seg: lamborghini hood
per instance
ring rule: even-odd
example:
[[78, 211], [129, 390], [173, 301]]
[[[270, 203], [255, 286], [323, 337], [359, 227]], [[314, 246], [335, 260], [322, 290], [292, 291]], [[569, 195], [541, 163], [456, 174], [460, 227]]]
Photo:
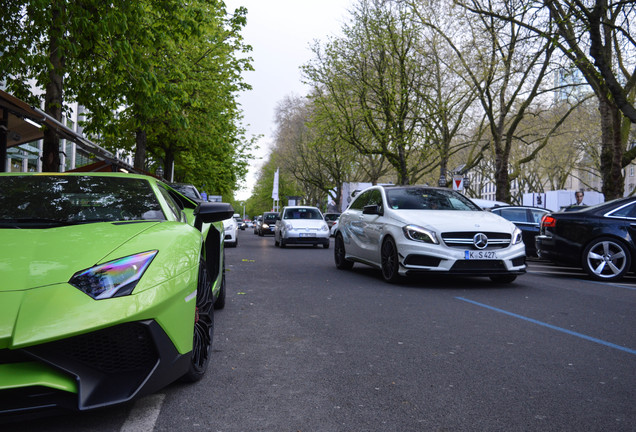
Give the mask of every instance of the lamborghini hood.
[[0, 292], [23, 290], [59, 283], [67, 282], [76, 272], [94, 266], [110, 253], [135, 236], [157, 224], [156, 222], [109, 223], [97, 223], [76, 225], [45, 229], [0, 229], [0, 236]]

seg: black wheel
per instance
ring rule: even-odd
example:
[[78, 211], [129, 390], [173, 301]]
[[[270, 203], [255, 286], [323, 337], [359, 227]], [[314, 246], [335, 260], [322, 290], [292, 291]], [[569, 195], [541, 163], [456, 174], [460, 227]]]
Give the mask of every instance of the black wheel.
[[494, 275], [490, 276], [491, 281], [495, 282], [496, 283], [510, 283], [514, 281], [517, 277], [516, 275], [505, 274], [503, 275]]
[[282, 248], [286, 248], [286, 244], [285, 240], [281, 237], [280, 242], [280, 247]]
[[399, 263], [397, 249], [394, 241], [391, 237], [387, 237], [383, 243], [381, 249], [381, 263], [382, 275], [385, 281], [392, 283], [398, 282], [401, 278], [398, 271], [399, 269]]
[[214, 314], [212, 286], [207, 270], [205, 262], [201, 259], [199, 270], [199, 277], [197, 289], [195, 313], [194, 318], [194, 327], [193, 346], [191, 354], [191, 362], [188, 372], [183, 376], [183, 380], [187, 382], [194, 382], [200, 380], [204, 375], [207, 369], [209, 363], [214, 331]]
[[323, 244], [323, 248], [328, 249], [329, 249], [330, 245], [330, 242], [327, 242]]
[[355, 262], [345, 259], [346, 254], [344, 241], [341, 234], [337, 234], [335, 239], [334, 252], [334, 258], [336, 266], [339, 269], [347, 270], [352, 268]]
[[221, 282], [221, 286], [217, 298], [214, 303], [214, 309], [219, 310], [225, 308], [226, 291], [225, 268], [225, 256], [224, 256]]
[[280, 246], [280, 242], [276, 239], [276, 236], [274, 239], [274, 243], [275, 247], [279, 247]]
[[259, 229], [258, 236], [263, 237], [264, 235], [262, 231], [260, 230]]
[[582, 261], [582, 266], [589, 275], [594, 279], [604, 281], [613, 281], [620, 280], [630, 268], [631, 262], [631, 256], [627, 247], [621, 241], [605, 237], [603, 237], [595, 240], [587, 246], [583, 254]]

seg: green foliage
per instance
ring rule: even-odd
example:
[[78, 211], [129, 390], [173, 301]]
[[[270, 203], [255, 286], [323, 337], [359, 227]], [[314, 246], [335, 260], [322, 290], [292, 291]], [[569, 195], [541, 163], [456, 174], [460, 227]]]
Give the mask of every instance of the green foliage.
[[[87, 0], [81, 2], [32, 0], [26, 2], [9, 0], [0, 11], [3, 60], [0, 64], [0, 81], [5, 80], [8, 91], [34, 104], [39, 104], [52, 66], [48, 59], [48, 40], [56, 36], [61, 50], [64, 103], [77, 102], [88, 109], [83, 131], [107, 149], [141, 152], [142, 157], [137, 169], [153, 169], [161, 164], [167, 174], [174, 168], [175, 180], [207, 185], [215, 194], [230, 193], [245, 175], [249, 159], [244, 129], [239, 126], [242, 118], [236, 99], [237, 92], [250, 88], [242, 81], [241, 72], [252, 67], [245, 54], [251, 49], [243, 43], [240, 32], [245, 23], [246, 11], [243, 7], [228, 15], [223, 2], [212, 0], [193, 0], [184, 5], [180, 0], [142, 1], [115, 0], [110, 2]], [[50, 24], [52, 16], [58, 16], [64, 34], [58, 34]], [[139, 148], [136, 137], [142, 131], [147, 138], [147, 148]]]

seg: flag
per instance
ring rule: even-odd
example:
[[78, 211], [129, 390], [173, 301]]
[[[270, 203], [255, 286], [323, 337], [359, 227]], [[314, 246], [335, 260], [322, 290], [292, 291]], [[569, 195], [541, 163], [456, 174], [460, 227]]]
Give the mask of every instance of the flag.
[[273, 185], [272, 199], [276, 201], [280, 200], [279, 199], [278, 188], [279, 190], [279, 168], [275, 173]]

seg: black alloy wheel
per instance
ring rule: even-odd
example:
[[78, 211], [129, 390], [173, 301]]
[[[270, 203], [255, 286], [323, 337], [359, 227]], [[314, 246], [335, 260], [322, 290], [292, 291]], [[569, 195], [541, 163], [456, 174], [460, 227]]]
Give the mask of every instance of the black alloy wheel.
[[186, 382], [195, 382], [201, 379], [204, 375], [207, 369], [211, 355], [214, 330], [214, 311], [212, 287], [204, 260], [201, 260], [199, 270], [199, 277], [197, 289], [194, 322], [194, 330], [193, 345], [190, 368], [183, 378]]
[[335, 238], [334, 253], [334, 258], [337, 269], [347, 270], [351, 269], [355, 262], [345, 259], [346, 255], [345, 246], [342, 234], [338, 233]]
[[583, 254], [582, 261], [582, 265], [585, 270], [593, 279], [601, 281], [616, 281], [621, 279], [630, 268], [631, 264], [631, 255], [628, 249], [621, 241], [607, 237], [597, 238], [587, 246]]
[[384, 241], [381, 247], [381, 263], [382, 275], [385, 281], [392, 283], [398, 282], [401, 278], [399, 274], [399, 262], [397, 248], [394, 241], [391, 237], [387, 237]]

